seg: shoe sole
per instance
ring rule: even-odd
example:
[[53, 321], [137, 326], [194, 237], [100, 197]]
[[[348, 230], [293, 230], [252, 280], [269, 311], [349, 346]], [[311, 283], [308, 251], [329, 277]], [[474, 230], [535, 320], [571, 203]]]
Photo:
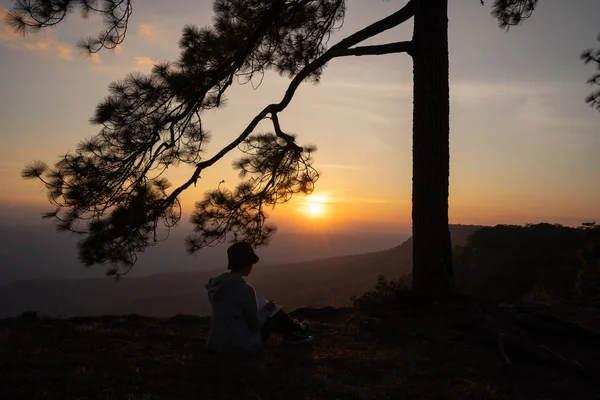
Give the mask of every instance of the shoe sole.
[[285, 341], [284, 339], [284, 343], [288, 345], [297, 345], [309, 343], [313, 341], [315, 339], [311, 336], [309, 336], [305, 339], [296, 341]]

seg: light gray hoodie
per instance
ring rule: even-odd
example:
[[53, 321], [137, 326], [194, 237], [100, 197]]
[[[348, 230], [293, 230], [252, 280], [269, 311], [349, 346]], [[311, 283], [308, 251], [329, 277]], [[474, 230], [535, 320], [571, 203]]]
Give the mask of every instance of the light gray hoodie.
[[220, 275], [210, 279], [206, 285], [212, 308], [212, 315], [210, 328], [206, 346], [207, 351], [223, 354], [239, 355], [259, 353], [262, 348], [261, 326], [266, 317], [259, 313], [255, 290], [247, 284], [240, 274], [233, 272], [225, 272]]

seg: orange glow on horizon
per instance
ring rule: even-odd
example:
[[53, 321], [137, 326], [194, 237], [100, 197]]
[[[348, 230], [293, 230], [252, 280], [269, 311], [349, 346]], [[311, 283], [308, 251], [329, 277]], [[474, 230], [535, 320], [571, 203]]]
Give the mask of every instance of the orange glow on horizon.
[[308, 196], [303, 199], [304, 206], [302, 209], [304, 213], [313, 218], [322, 218], [327, 216], [327, 208], [326, 203], [329, 203], [330, 201], [329, 197], [323, 196]]
[[[336, 190], [311, 195], [303, 197], [299, 196], [284, 204], [278, 204], [273, 210], [267, 210], [271, 221], [283, 231], [350, 231], [366, 229], [372, 231], [402, 229], [411, 226], [411, 202], [409, 196], [369, 197], [355, 197], [352, 191]], [[526, 201], [511, 193], [489, 193], [479, 190], [463, 191], [454, 194], [450, 200], [450, 223], [486, 225], [509, 224], [519, 225], [542, 222], [557, 223], [567, 226], [578, 226], [585, 221], [596, 221], [600, 220], [595, 203], [579, 203], [578, 207], [571, 205], [560, 196], [545, 201], [531, 197]], [[18, 190], [0, 195], [0, 204], [4, 207], [6, 215], [13, 219], [24, 219], [39, 220], [40, 213], [54, 208], [46, 201], [45, 192], [41, 184], [35, 181], [23, 182], [21, 178], [11, 177]], [[194, 203], [203, 198], [206, 187], [191, 188], [182, 194], [181, 199], [183, 215], [180, 224], [185, 226], [189, 220], [189, 215], [194, 209]]]

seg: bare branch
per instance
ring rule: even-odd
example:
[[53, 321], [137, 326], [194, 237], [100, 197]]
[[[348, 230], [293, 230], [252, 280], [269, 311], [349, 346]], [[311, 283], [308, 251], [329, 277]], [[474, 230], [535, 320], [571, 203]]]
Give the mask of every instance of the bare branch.
[[279, 121], [278, 115], [277, 113], [273, 113], [271, 117], [273, 123], [275, 134], [279, 137], [285, 140], [287, 144], [291, 146], [296, 148], [297, 150], [301, 150], [300, 146], [298, 146], [295, 142], [294, 137], [287, 134], [282, 131]]
[[254, 130], [259, 123], [269, 115], [272, 115], [282, 111], [288, 106], [300, 84], [309, 76], [334, 58], [344, 56], [344, 51], [346, 51], [351, 47], [363, 41], [395, 27], [405, 22], [414, 16], [413, 2], [410, 0], [403, 8], [387, 17], [374, 23], [351, 35], [342, 40], [331, 48], [321, 56], [308, 65], [296, 75], [289, 85], [282, 99], [279, 103], [271, 104], [266, 107], [255, 117], [241, 134], [237, 138], [222, 149], [210, 159], [197, 164], [196, 168], [190, 179], [172, 192], [164, 201], [165, 207], [172, 203], [181, 193], [198, 180], [202, 171], [211, 166], [242, 143]]
[[405, 41], [403, 42], [398, 42], [379, 45], [362, 46], [351, 48], [339, 53], [338, 57], [347, 56], [382, 55], [396, 53], [400, 53], [407, 52], [410, 56], [412, 48], [412, 41]]
[[[414, 15], [412, 0], [395, 13], [347, 37], [327, 50], [329, 35], [343, 19], [345, 8], [343, 0], [214, 0], [216, 19], [213, 27], [185, 26], [180, 42], [181, 55], [175, 63], [157, 63], [149, 75], [133, 74], [110, 85], [110, 95], [99, 104], [91, 122], [103, 126], [97, 135], [81, 143], [74, 153], [68, 153], [51, 168], [44, 169], [35, 164], [25, 169], [24, 176], [38, 178], [44, 183], [51, 203], [58, 209], [51, 214], [61, 229], [85, 233], [79, 244], [79, 255], [86, 266], [107, 262], [115, 264], [114, 274], [121, 276], [117, 265], [124, 264], [127, 272], [137, 259], [136, 254], [156, 242], [157, 225], [160, 221], [168, 229], [181, 219], [180, 194], [199, 179], [201, 173], [239, 146], [244, 156], [233, 166], [250, 177], [231, 192], [220, 188], [208, 194], [195, 213], [199, 235], [187, 242], [192, 250], [221, 241], [228, 232], [244, 236], [255, 244], [264, 243], [275, 228], [265, 223], [265, 207], [288, 201], [295, 193], [311, 193], [319, 175], [312, 165], [311, 155], [317, 147], [296, 145], [294, 134], [285, 133], [276, 115], [289, 105], [299, 86], [307, 80], [317, 81], [325, 65], [334, 58], [355, 54], [400, 50], [399, 44], [352, 48], [365, 40], [405, 22]], [[293, 77], [279, 103], [267, 105], [233, 141], [209, 158], [200, 157], [210, 134], [203, 128], [201, 112], [221, 106], [225, 91], [232, 83], [234, 77], [250, 79], [256, 74], [263, 74], [268, 68]], [[167, 193], [168, 183], [162, 175], [169, 167], [181, 164], [196, 166], [188, 182]], [[275, 133], [253, 134], [258, 124], [267, 117], [272, 120]], [[113, 4], [125, 4], [126, 0], [104, 0]], [[47, 0], [62, 4], [60, 0]]]

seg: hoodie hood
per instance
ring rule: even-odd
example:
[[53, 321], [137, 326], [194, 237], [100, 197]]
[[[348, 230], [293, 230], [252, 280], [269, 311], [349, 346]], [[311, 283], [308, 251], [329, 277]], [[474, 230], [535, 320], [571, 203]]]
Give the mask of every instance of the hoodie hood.
[[208, 292], [208, 295], [211, 302], [214, 300], [219, 300], [223, 293], [223, 289], [232, 281], [244, 281], [242, 276], [238, 274], [229, 272], [226, 272], [210, 279], [205, 286]]

